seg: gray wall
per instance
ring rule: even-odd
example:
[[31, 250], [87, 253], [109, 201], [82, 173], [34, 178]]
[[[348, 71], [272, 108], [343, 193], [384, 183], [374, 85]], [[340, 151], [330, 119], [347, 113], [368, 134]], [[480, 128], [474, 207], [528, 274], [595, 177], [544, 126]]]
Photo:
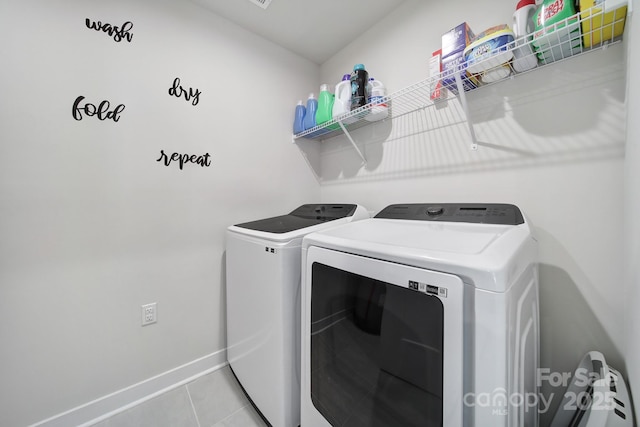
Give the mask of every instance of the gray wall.
[[[626, 353], [626, 362], [631, 390], [634, 399], [637, 417], [640, 406], [640, 334], [638, 330], [640, 323], [640, 272], [639, 263], [640, 255], [640, 124], [637, 119], [640, 115], [640, 85], [637, 79], [630, 78], [628, 82], [628, 115], [629, 119], [626, 151], [625, 174], [625, 257], [625, 307], [627, 332]], [[636, 16], [627, 31], [629, 63], [628, 76], [638, 76], [640, 72], [640, 55], [637, 46], [640, 41], [640, 22]], [[637, 9], [640, 5], [639, 1], [632, 1], [637, 14]]]
[[[278, 214], [320, 198], [316, 179], [290, 137], [293, 109], [302, 92], [318, 80], [319, 67], [231, 24], [189, 2], [159, 1], [9, 1], [0, 2], [0, 80], [4, 83], [0, 105], [0, 281], [0, 426], [18, 426], [36, 422], [224, 349], [225, 345], [224, 276], [224, 229], [231, 224]], [[119, 121], [72, 117], [72, 105], [80, 94], [96, 105], [107, 99], [112, 107], [124, 103]], [[127, 21], [133, 22], [132, 40], [117, 42], [107, 34], [86, 28], [84, 18], [120, 26]], [[158, 162], [161, 153], [210, 154], [211, 166], [165, 164]], [[183, 87], [201, 91], [197, 105], [167, 93], [178, 76]], [[142, 328], [140, 304], [158, 303], [158, 323]]]

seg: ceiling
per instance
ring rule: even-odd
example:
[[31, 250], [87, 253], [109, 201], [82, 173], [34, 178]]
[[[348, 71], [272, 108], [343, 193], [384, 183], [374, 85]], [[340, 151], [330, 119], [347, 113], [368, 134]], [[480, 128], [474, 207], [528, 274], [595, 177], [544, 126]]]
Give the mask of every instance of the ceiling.
[[320, 65], [399, 6], [405, 0], [272, 0], [266, 10], [249, 0], [192, 0], [213, 12], [256, 34], [304, 57]]

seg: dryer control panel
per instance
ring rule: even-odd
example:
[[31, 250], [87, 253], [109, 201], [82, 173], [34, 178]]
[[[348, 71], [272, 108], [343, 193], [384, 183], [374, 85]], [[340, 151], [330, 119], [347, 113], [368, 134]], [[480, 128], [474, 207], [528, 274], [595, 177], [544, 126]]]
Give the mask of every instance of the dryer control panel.
[[453, 222], [479, 223], [508, 225], [518, 225], [524, 223], [524, 219], [520, 210], [517, 206], [510, 204], [455, 203], [434, 203], [430, 204], [396, 204], [388, 206], [378, 213], [374, 218]]

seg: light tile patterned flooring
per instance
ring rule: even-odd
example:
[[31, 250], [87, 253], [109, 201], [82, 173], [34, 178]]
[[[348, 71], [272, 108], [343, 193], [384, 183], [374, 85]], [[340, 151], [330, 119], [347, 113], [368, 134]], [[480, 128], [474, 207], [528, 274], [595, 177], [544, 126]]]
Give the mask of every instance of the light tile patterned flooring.
[[98, 423], [94, 427], [267, 427], [264, 422], [254, 409], [242, 391], [229, 367], [225, 366], [192, 382], [168, 392]]

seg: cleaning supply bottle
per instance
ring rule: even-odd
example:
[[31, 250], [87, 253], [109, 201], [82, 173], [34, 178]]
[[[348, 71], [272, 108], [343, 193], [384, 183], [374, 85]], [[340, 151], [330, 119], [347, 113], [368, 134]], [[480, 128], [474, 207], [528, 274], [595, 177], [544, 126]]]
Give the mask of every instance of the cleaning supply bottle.
[[537, 8], [535, 0], [520, 0], [517, 5], [516, 10], [513, 15], [513, 29], [516, 47], [514, 51], [513, 67], [516, 72], [523, 72], [531, 69], [537, 66], [538, 60], [532, 49], [530, 42], [532, 38], [530, 35], [534, 32], [535, 27], [533, 23], [533, 16], [535, 15]]
[[318, 99], [318, 107], [316, 115], [316, 121], [317, 125], [322, 124], [332, 119], [332, 114], [334, 102], [334, 95], [330, 93], [327, 84], [322, 84], [320, 88]]
[[310, 93], [307, 101], [306, 108], [306, 113], [303, 120], [303, 124], [304, 130], [310, 129], [316, 126], [316, 115], [318, 104], [318, 102], [315, 97], [314, 93]]
[[580, 30], [579, 18], [576, 14], [576, 9], [574, 1], [560, 0], [544, 0], [542, 4], [536, 11], [533, 20], [535, 34], [532, 43], [533, 48], [537, 52], [540, 63], [547, 64], [559, 60], [564, 59], [572, 55], [582, 52], [582, 40]]
[[304, 131], [304, 125], [303, 123], [306, 112], [306, 109], [301, 99], [296, 106], [294, 119], [293, 130], [294, 134], [298, 134]]
[[363, 64], [355, 64], [350, 80], [351, 82], [351, 110], [357, 109], [367, 104], [367, 100], [368, 96], [367, 91], [367, 84], [369, 79], [368, 74]]
[[[341, 82], [338, 83], [335, 87], [335, 97], [332, 112], [332, 117], [335, 119], [344, 114], [350, 112], [351, 108], [351, 84], [350, 80], [351, 76], [350, 74], [344, 74]], [[345, 122], [349, 121], [353, 121], [356, 119], [350, 118], [345, 120]]]
[[365, 120], [370, 121], [377, 121], [382, 120], [388, 116], [388, 106], [385, 100], [385, 88], [382, 82], [371, 77], [369, 80], [370, 95], [369, 93], [368, 103], [372, 105], [369, 114], [365, 116]]

